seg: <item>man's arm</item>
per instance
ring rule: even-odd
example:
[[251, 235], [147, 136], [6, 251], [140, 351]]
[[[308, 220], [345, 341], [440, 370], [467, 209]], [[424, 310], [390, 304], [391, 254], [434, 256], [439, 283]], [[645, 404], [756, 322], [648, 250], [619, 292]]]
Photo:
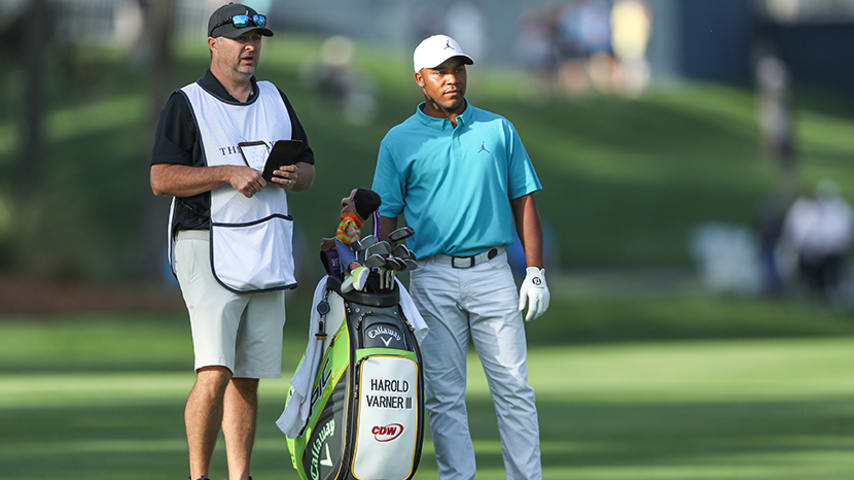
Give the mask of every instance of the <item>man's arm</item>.
[[179, 197], [193, 196], [203, 192], [209, 191], [223, 184], [228, 183], [247, 197], [251, 197], [265, 186], [266, 182], [258, 171], [249, 167], [232, 165], [208, 167], [194, 167], [177, 164], [152, 164], [150, 171], [150, 184], [154, 195], [169, 195]]
[[384, 216], [379, 216], [379, 240], [386, 240], [389, 234], [396, 229], [397, 225], [397, 218], [386, 217]]
[[516, 227], [525, 252], [527, 266], [526, 275], [520, 288], [518, 309], [521, 313], [527, 305], [526, 321], [530, 321], [540, 316], [548, 309], [550, 301], [550, 294], [545, 279], [543, 264], [543, 236], [540, 220], [532, 194], [528, 194], [511, 201]]
[[516, 228], [524, 250], [527, 266], [534, 267], [543, 268], [543, 237], [542, 228], [539, 216], [532, 193], [517, 198], [510, 201], [513, 212]]
[[198, 138], [193, 124], [191, 108], [186, 98], [179, 92], [174, 92], [169, 98], [166, 105], [161, 113], [156, 132], [150, 171], [150, 185], [154, 195], [170, 195], [178, 197], [187, 197], [211, 190], [227, 182], [247, 197], [251, 196], [262, 188], [266, 183], [257, 171], [248, 167], [238, 166], [220, 166], [210, 167], [193, 165], [192, 153]]

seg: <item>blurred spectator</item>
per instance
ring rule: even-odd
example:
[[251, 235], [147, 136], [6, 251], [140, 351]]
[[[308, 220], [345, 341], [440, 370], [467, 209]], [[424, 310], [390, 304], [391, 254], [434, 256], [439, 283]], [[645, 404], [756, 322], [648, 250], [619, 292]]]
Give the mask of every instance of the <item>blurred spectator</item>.
[[797, 169], [794, 127], [789, 108], [789, 84], [787, 68], [781, 60], [773, 55], [763, 54], [756, 63], [757, 101], [757, 114], [764, 151], [774, 165], [778, 172], [779, 191], [784, 195], [794, 195], [797, 182]]
[[309, 84], [318, 90], [326, 97], [341, 104], [346, 120], [355, 125], [365, 125], [371, 123], [376, 115], [377, 105], [374, 86], [370, 78], [360, 73], [353, 64], [353, 59], [355, 51], [355, 44], [350, 38], [342, 36], [333, 36], [324, 41], [319, 58], [316, 62], [304, 65], [302, 74], [304, 82]]
[[797, 257], [798, 273], [811, 289], [827, 298], [831, 298], [840, 283], [847, 251], [850, 245], [853, 223], [851, 207], [847, 201], [841, 196], [835, 183], [826, 179], [819, 182], [814, 195], [804, 195], [797, 199], [789, 211], [785, 220], [784, 231], [786, 241], [793, 249]]
[[558, 82], [566, 94], [572, 97], [586, 93], [590, 86], [590, 80], [587, 70], [587, 59], [588, 53], [582, 37], [582, 25], [584, 14], [582, 6], [576, 2], [570, 2], [563, 5], [556, 14], [557, 21], [554, 39], [559, 57], [558, 76]]
[[128, 51], [141, 44], [141, 35], [143, 30], [145, 2], [140, 0], [131, 0], [119, 3], [114, 9], [113, 14], [114, 18], [115, 38], [116, 44], [124, 50]]
[[778, 253], [778, 247], [781, 240], [786, 213], [791, 200], [778, 194], [771, 194], [761, 200], [756, 213], [756, 227], [759, 239], [759, 246], [760, 264], [762, 271], [762, 289], [766, 294], [775, 295], [781, 292], [783, 284]]
[[650, 75], [649, 66], [646, 56], [646, 49], [650, 36], [652, 25], [651, 12], [645, 0], [618, 0], [614, 5], [611, 12], [611, 19], [613, 51], [619, 62], [619, 67], [616, 82], [619, 91], [631, 97], [636, 97], [645, 89], [649, 82]]
[[608, 92], [614, 89], [614, 75], [616, 67], [613, 55], [612, 44], [611, 17], [611, 4], [605, 0], [585, 0], [579, 8], [579, 16], [578, 33], [583, 47], [587, 55], [587, 69], [592, 85], [599, 90]]
[[585, 94], [592, 88], [602, 92], [620, 92], [632, 97], [638, 96], [648, 85], [650, 76], [646, 53], [652, 26], [651, 12], [645, 0], [617, 0], [613, 7], [609, 0], [573, 0], [562, 4], [539, 7], [525, 14], [517, 44], [523, 60], [540, 85], [549, 86], [552, 78], [566, 95], [573, 97]]
[[445, 23], [446, 18], [445, 13], [445, 6], [438, 2], [418, 2], [415, 8], [414, 15], [415, 24], [412, 30], [411, 44], [416, 45], [423, 39], [446, 31], [446, 27]]
[[480, 9], [475, 5], [469, 2], [463, 1], [453, 3], [447, 10], [445, 18], [445, 24], [447, 29], [448, 35], [455, 39], [461, 44], [466, 46], [466, 52], [470, 55], [477, 61], [481, 61], [486, 40], [486, 35], [484, 18]]
[[555, 31], [556, 27], [554, 9], [550, 8], [545, 10], [538, 10], [529, 12], [524, 15], [516, 46], [517, 52], [527, 70], [534, 76], [534, 89], [524, 85], [520, 92], [520, 96], [539, 96], [541, 100], [546, 100], [551, 97], [554, 87], [554, 79], [557, 68], [557, 49], [555, 43]]

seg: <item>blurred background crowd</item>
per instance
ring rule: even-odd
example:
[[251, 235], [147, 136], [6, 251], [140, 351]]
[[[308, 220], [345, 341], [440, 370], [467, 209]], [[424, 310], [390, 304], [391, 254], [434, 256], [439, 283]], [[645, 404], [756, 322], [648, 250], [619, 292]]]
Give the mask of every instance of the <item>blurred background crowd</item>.
[[[307, 131], [320, 156], [317, 191], [292, 203], [305, 220], [298, 237], [303, 254], [302, 273], [309, 281], [320, 275], [312, 251], [335, 202], [320, 201], [346, 185], [330, 170], [341, 167], [357, 172], [356, 181], [368, 184], [381, 135], [419, 100], [407, 67], [412, 44], [431, 33], [448, 32], [476, 58], [470, 97], [503, 112], [516, 123], [547, 185], [542, 197], [552, 272], [673, 271], [697, 279], [714, 290], [744, 294], [813, 292], [839, 306], [854, 304], [854, 290], [847, 265], [852, 225], [849, 205], [852, 154], [848, 81], [854, 73], [854, 61], [843, 49], [854, 40], [854, 0], [764, 0], [713, 2], [668, 0], [476, 1], [314, 1], [259, 0], [247, 2], [269, 14], [278, 35], [268, 47], [259, 75], [279, 81], [305, 116]], [[170, 91], [200, 76], [205, 65], [204, 26], [208, 13], [223, 1], [155, 0], [3, 0], [0, 4], [0, 267], [0, 288], [7, 299], [17, 297], [16, 285], [72, 284], [151, 285], [171, 283], [163, 258], [166, 205], [150, 194], [147, 184], [148, 155], [154, 122]]]

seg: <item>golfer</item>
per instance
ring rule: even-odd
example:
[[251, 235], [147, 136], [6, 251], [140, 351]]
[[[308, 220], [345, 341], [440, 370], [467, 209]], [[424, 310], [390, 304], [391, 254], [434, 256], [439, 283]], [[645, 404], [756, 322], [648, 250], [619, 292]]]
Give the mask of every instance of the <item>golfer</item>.
[[[265, 16], [246, 6], [232, 2], [214, 11], [209, 20], [207, 42], [211, 56], [210, 68], [203, 78], [174, 92], [161, 113], [149, 175], [154, 194], [173, 196], [169, 229], [170, 258], [189, 313], [194, 347], [196, 380], [186, 405], [185, 416], [191, 480], [206, 479], [217, 436], [223, 430], [230, 480], [248, 479], [256, 425], [258, 378], [277, 378], [281, 375], [282, 331], [285, 320], [284, 289], [296, 287], [293, 271], [292, 224], [286, 192], [306, 191], [314, 179], [313, 155], [304, 132], [286, 96], [270, 82], [256, 81], [254, 74], [260, 60], [262, 37], [272, 35]], [[277, 140], [300, 140], [305, 144], [294, 165], [277, 168], [268, 184], [258, 169]]]
[[[380, 228], [383, 239], [395, 228], [401, 212], [415, 232], [408, 242], [418, 259], [419, 268], [411, 273], [411, 295], [430, 329], [421, 346], [425, 373], [426, 402], [440, 476], [444, 480], [475, 479], [476, 467], [465, 402], [467, 346], [470, 336], [482, 362], [497, 414], [507, 479], [542, 479], [537, 415], [534, 392], [527, 379], [525, 330], [520, 311], [527, 305], [526, 320], [533, 320], [548, 309], [549, 295], [545, 280], [542, 255], [542, 229], [532, 193], [542, 188], [518, 134], [508, 119], [475, 107], [465, 100], [467, 69], [474, 62], [451, 37], [436, 35], [423, 40], [414, 51], [414, 80], [425, 98], [412, 116], [390, 130], [381, 142], [372, 189], [381, 195]], [[528, 269], [518, 295], [504, 247], [514, 241], [514, 226], [523, 243]]]

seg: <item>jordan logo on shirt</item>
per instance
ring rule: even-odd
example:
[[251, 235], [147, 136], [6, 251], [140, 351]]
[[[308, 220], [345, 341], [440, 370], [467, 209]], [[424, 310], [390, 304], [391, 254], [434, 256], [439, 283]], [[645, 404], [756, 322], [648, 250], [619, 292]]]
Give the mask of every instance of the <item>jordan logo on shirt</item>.
[[485, 152], [490, 153], [490, 152], [485, 146], [485, 142], [482, 141], [482, 143], [480, 149], [479, 148], [478, 153], [485, 151]]

